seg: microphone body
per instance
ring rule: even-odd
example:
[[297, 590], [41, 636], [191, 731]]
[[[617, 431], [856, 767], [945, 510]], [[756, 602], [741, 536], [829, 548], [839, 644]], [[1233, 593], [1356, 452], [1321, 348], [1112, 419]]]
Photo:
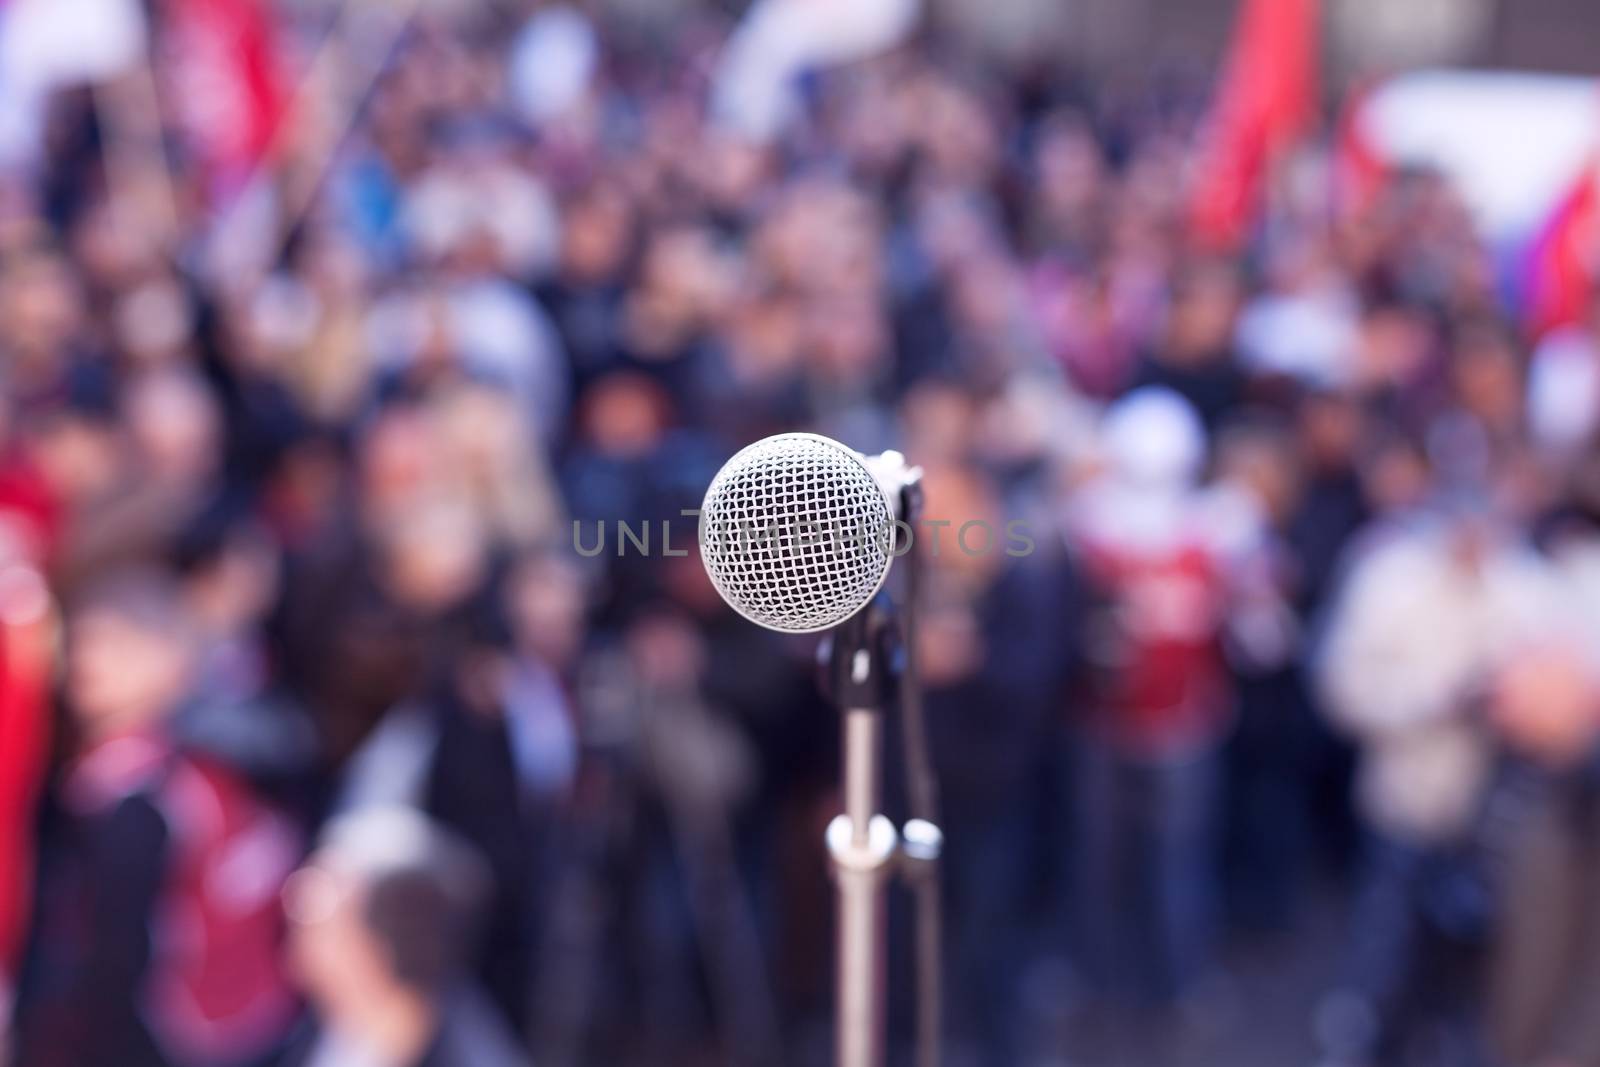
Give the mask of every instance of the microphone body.
[[701, 560], [719, 593], [738, 613], [761, 626], [784, 632], [805, 633], [827, 629], [849, 618], [869, 603], [886, 579], [894, 557], [901, 490], [921, 476], [897, 451], [867, 457], [829, 438], [811, 433], [783, 433], [755, 442], [735, 454], [714, 477], [705, 496], [700, 515]]

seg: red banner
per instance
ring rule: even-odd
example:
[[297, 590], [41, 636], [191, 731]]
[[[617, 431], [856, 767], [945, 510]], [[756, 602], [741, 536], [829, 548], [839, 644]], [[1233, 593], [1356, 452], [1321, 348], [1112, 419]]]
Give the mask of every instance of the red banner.
[[1190, 206], [1192, 228], [1200, 242], [1213, 248], [1234, 249], [1245, 239], [1259, 212], [1263, 183], [1272, 160], [1310, 124], [1316, 111], [1317, 76], [1318, 4], [1315, 0], [1243, 0], [1204, 135], [1205, 139]]

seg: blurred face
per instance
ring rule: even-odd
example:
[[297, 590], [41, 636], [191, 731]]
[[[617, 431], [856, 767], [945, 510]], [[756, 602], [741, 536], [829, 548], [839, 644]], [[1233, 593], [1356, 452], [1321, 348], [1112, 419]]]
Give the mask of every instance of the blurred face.
[[1230, 275], [1220, 270], [1207, 270], [1190, 282], [1174, 302], [1171, 315], [1169, 355], [1182, 359], [1203, 359], [1212, 357], [1224, 351], [1232, 336], [1238, 301], [1238, 287]]
[[581, 641], [584, 617], [584, 598], [581, 580], [576, 570], [561, 560], [533, 561], [518, 570], [511, 589], [511, 613], [519, 644], [557, 668], [572, 662]]
[[703, 673], [706, 660], [706, 648], [700, 633], [688, 619], [675, 614], [659, 614], [638, 621], [628, 630], [625, 641], [629, 657], [642, 683], [653, 689], [678, 690], [692, 688]]
[[1453, 371], [1455, 390], [1463, 405], [1492, 429], [1510, 432], [1515, 428], [1523, 410], [1521, 374], [1515, 353], [1507, 346], [1497, 341], [1481, 341], [1463, 349], [1458, 355]]
[[79, 310], [78, 295], [71, 276], [62, 260], [47, 254], [39, 254], [18, 265], [6, 280], [4, 291], [8, 339], [14, 348], [26, 356], [37, 358], [51, 355], [69, 336], [75, 327]]
[[1379, 451], [1363, 469], [1365, 493], [1379, 514], [1391, 513], [1413, 507], [1425, 497], [1430, 485], [1428, 467], [1423, 457], [1412, 448], [1402, 445], [1391, 445]]
[[1592, 752], [1600, 733], [1600, 713], [1594, 676], [1578, 649], [1554, 647], [1528, 651], [1503, 669], [1497, 679], [1490, 708], [1495, 724], [1508, 745], [1529, 758], [1553, 766], [1574, 764]]
[[729, 355], [736, 376], [745, 383], [759, 383], [782, 377], [795, 369], [801, 352], [801, 320], [794, 303], [788, 299], [773, 298], [740, 304], [729, 317], [727, 332]]
[[388, 578], [389, 590], [410, 606], [426, 612], [445, 610], [461, 602], [475, 590], [486, 568], [486, 534], [477, 517], [467, 507], [441, 501], [418, 504], [407, 521], [400, 523], [388, 543]]
[[1256, 498], [1273, 521], [1285, 521], [1291, 513], [1296, 499], [1298, 482], [1293, 453], [1276, 437], [1239, 443], [1221, 458], [1219, 465], [1224, 478], [1235, 482]]
[[564, 220], [561, 255], [564, 269], [580, 281], [595, 282], [609, 278], [619, 269], [627, 253], [632, 229], [631, 209], [621, 194], [610, 190], [599, 190], [571, 204]]
[[855, 299], [818, 301], [811, 319], [810, 352], [817, 366], [824, 369], [837, 379], [852, 382], [868, 378], [878, 371], [887, 357], [887, 328], [877, 307], [870, 301]]
[[657, 445], [667, 428], [665, 401], [656, 385], [644, 377], [628, 374], [619, 374], [593, 385], [587, 399], [586, 430], [595, 448], [604, 454], [625, 457], [645, 455]]
[[139, 728], [163, 718], [183, 695], [189, 679], [189, 656], [181, 638], [160, 632], [108, 610], [94, 610], [77, 617], [70, 625], [67, 680], [70, 701], [82, 725], [92, 738]]
[[30, 434], [31, 453], [51, 490], [62, 501], [69, 504], [82, 502], [105, 490], [119, 473], [120, 440], [108, 423], [67, 413], [49, 419]]
[[1042, 194], [1048, 203], [1058, 211], [1072, 212], [1085, 210], [1091, 206], [1100, 189], [1103, 168], [1099, 146], [1085, 127], [1069, 119], [1060, 120], [1048, 130], [1039, 147], [1037, 163]]
[[1316, 397], [1308, 400], [1302, 412], [1299, 425], [1301, 441], [1308, 458], [1313, 464], [1325, 467], [1341, 467], [1351, 461], [1359, 443], [1363, 427], [1361, 411], [1356, 404], [1344, 397]]
[[936, 459], [959, 461], [970, 451], [975, 415], [970, 397], [961, 389], [941, 384], [919, 386], [906, 399], [903, 410], [906, 437], [909, 443], [908, 454], [920, 457], [926, 462]]
[[1380, 309], [1370, 314], [1363, 324], [1357, 355], [1357, 374], [1363, 384], [1370, 386], [1407, 383], [1421, 371], [1426, 361], [1431, 337], [1428, 324], [1415, 313], [1399, 309]]
[[199, 386], [184, 379], [158, 376], [136, 384], [127, 400], [129, 428], [145, 468], [159, 480], [181, 485], [193, 485], [205, 481], [214, 468], [220, 455], [220, 425], [214, 401]]

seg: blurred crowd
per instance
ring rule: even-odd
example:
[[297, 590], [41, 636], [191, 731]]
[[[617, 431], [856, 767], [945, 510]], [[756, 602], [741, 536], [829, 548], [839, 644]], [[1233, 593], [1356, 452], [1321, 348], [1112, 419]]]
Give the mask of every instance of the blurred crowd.
[[[1530, 341], [1497, 264], [1450, 185], [1432, 173], [1393, 173], [1366, 203], [1338, 203], [1327, 145], [1312, 143], [1277, 171], [1249, 246], [1223, 255], [1192, 239], [1185, 204], [1206, 80], [1151, 70], [1112, 85], [1048, 65], [1003, 65], [931, 30], [877, 57], [805, 76], [798, 112], [770, 139], [718, 123], [706, 102], [732, 15], [716, 9], [425, 3], [406, 23], [330, 23], [331, 8], [304, 0], [271, 9], [288, 54], [310, 72], [257, 177], [228, 184], [150, 106], [180, 91], [158, 61], [152, 88], [66, 89], [48, 100], [38, 160], [0, 175], [0, 609], [6, 628], [4, 715], [38, 725], [0, 748], [0, 980], [13, 1009], [4, 1042], [16, 1067], [811, 1064], [829, 1054], [831, 907], [821, 830], [837, 808], [837, 722], [815, 684], [814, 642], [760, 631], [723, 606], [694, 557], [624, 549], [614, 525], [673, 522], [675, 549], [692, 542], [692, 509], [723, 459], [760, 435], [805, 428], [924, 465], [930, 519], [1027, 523], [1033, 552], [930, 553], [918, 645], [943, 800], [951, 1064], [1055, 1063], [1052, 1035], [1124, 1017], [1181, 1048], [1229, 1009], [1226, 944], [1260, 941], [1293, 958], [1313, 911], [1343, 908], [1326, 984], [1299, 1020], [1331, 1064], [1598, 1067], [1600, 1031], [1600, 317]], [[60, 671], [33, 629], [60, 619]]]

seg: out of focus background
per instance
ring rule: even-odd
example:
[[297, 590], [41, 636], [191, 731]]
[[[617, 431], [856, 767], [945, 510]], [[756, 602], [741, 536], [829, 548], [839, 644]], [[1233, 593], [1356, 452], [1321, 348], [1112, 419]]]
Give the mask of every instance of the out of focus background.
[[[0, 1056], [13, 1067], [388, 1067], [818, 1065], [830, 1060], [832, 902], [821, 830], [837, 809], [837, 720], [815, 684], [814, 641], [762, 632], [722, 605], [694, 557], [692, 509], [723, 459], [763, 434], [809, 428], [868, 452], [894, 446], [925, 467], [929, 517], [950, 521], [925, 583], [918, 645], [946, 827], [946, 1062], [953, 1067], [1600, 1067], [1600, 80], [1600, 8], [1570, 0], [251, 0], [3, 0], [0, 29]], [[911, 965], [904, 922], [892, 931], [894, 1063], [909, 1052]], [[1030, 551], [956, 552], [953, 532], [971, 520], [1026, 529]]]

